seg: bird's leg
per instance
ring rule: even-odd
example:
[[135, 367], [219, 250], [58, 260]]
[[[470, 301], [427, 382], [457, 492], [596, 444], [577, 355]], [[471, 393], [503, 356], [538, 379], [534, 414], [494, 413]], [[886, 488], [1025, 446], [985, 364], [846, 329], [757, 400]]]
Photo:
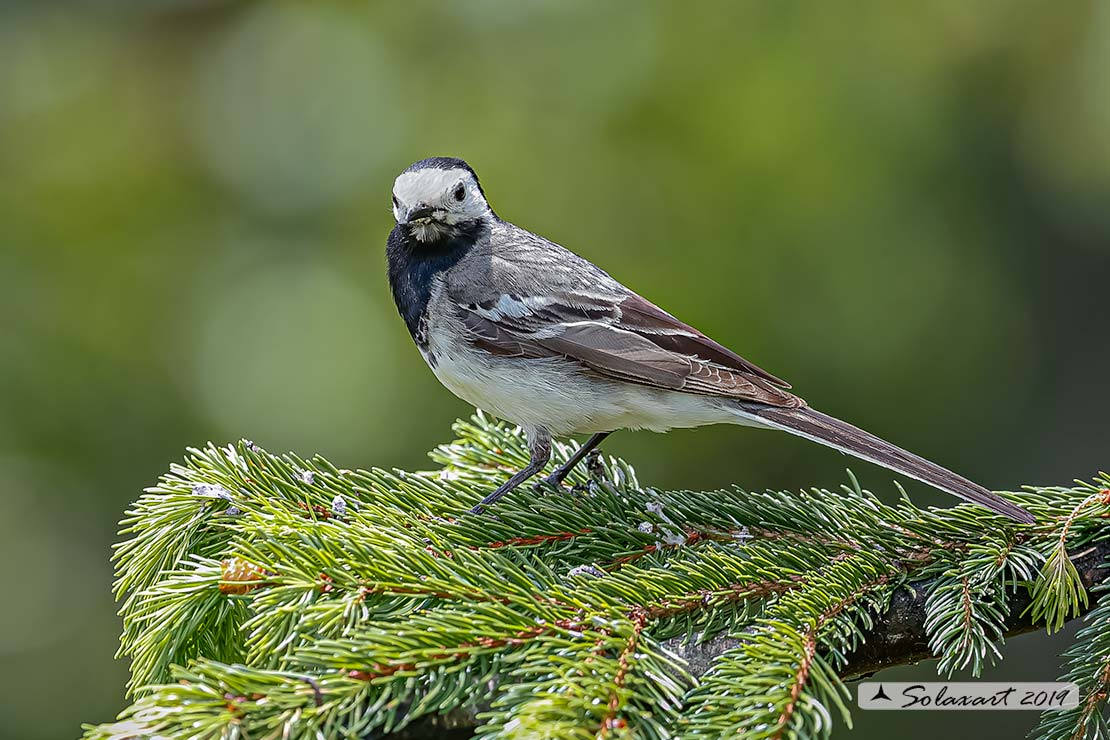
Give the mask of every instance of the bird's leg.
[[542, 481], [546, 484], [558, 488], [576, 465], [589, 455], [603, 440], [609, 436], [611, 432], [596, 433], [584, 444], [562, 465]]
[[545, 467], [550, 458], [551, 446], [551, 435], [545, 431], [539, 430], [528, 430], [528, 441], [530, 456], [530, 460], [527, 466], [513, 475], [504, 483], [484, 498], [475, 506], [471, 509], [471, 513], [481, 513], [487, 506], [491, 505], [524, 482], [538, 473]]

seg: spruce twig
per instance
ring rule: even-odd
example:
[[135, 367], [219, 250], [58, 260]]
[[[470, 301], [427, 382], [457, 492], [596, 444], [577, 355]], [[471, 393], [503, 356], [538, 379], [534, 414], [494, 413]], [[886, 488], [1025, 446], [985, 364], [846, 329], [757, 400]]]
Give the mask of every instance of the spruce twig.
[[[436, 737], [447, 726], [485, 737], [624, 738], [714, 737], [741, 729], [754, 738], [826, 737], [835, 714], [850, 721], [844, 679], [935, 655], [945, 676], [999, 659], [1004, 635], [1058, 624], [1086, 610], [1086, 591], [1099, 583], [1110, 548], [1106, 525], [1110, 480], [1004, 494], [1037, 514], [1038, 525], [1022, 526], [967, 505], [939, 511], [883, 503], [855, 482], [835, 492], [660, 491], [642, 486], [626, 462], [606, 457], [593, 477], [574, 472], [575, 496], [519, 490], [487, 516], [467, 516], [467, 509], [528, 456], [521, 433], [480, 415], [455, 427], [460, 439], [432, 453], [441, 469], [422, 473], [338, 470], [324, 459], [269, 455], [251, 443], [195, 450], [130, 508], [115, 556], [124, 625], [120, 653], [132, 659], [131, 704], [118, 722], [86, 729], [89, 740], [136, 738], [360, 737], [384, 733]], [[1101, 604], [1071, 664], [1086, 692], [1084, 710], [1067, 720], [1081, 738], [1104, 726], [1110, 644], [1093, 628], [1106, 620]], [[574, 448], [559, 444], [553, 456], [564, 460]]]

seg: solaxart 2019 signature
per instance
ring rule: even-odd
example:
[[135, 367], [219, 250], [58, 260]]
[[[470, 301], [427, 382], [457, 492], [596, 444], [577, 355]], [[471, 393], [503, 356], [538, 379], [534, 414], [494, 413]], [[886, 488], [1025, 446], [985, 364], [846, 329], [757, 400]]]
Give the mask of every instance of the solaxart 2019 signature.
[[1034, 710], [1039, 711], [1076, 708], [1079, 700], [1078, 688], [1074, 683], [1054, 682], [1001, 683], [997, 682], [928, 682], [908, 683], [886, 682], [865, 682], [860, 684], [857, 693], [859, 706], [863, 709], [898, 710]]

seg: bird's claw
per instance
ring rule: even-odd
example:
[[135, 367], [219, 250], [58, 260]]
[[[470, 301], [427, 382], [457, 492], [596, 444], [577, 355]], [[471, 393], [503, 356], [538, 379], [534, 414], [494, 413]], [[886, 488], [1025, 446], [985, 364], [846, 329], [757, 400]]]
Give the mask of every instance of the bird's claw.
[[533, 490], [538, 493], [546, 492], [566, 493], [567, 489], [562, 484], [562, 480], [552, 475], [541, 479], [533, 484]]

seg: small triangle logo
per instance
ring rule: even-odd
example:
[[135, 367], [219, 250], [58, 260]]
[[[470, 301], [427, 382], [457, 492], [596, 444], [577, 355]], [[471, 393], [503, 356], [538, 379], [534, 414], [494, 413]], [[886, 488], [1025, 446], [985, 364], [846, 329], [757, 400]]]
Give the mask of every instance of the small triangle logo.
[[872, 701], [881, 699], [888, 701], [892, 701], [892, 699], [886, 694], [882, 684], [880, 684], [877, 693], [872, 697]]

